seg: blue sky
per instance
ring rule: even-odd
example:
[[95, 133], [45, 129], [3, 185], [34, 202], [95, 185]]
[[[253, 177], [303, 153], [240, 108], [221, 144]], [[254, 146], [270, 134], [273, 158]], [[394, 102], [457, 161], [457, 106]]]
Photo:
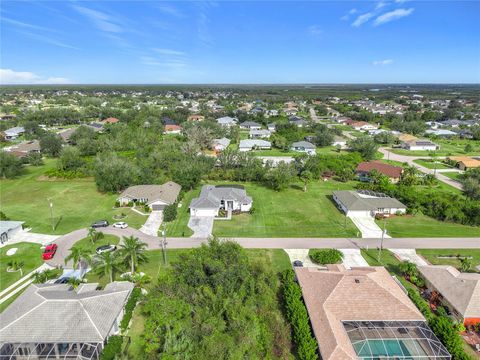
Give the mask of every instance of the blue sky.
[[403, 0], [377, 1], [225, 1], [211, 2], [189, 1], [164, 2], [158, 1], [4, 1], [1, 6], [1, 64], [0, 81], [4, 83], [283, 83], [480, 83], [480, 1], [407, 1]]

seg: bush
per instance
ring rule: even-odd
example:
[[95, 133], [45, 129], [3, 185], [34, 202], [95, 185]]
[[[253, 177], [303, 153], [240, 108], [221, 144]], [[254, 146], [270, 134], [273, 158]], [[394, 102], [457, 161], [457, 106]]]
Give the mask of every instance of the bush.
[[177, 203], [176, 203], [169, 205], [164, 208], [164, 212], [163, 213], [165, 222], [170, 222], [176, 219], [177, 215]]
[[100, 359], [101, 360], [113, 360], [117, 358], [117, 355], [121, 355], [120, 354], [122, 350], [123, 338], [124, 337], [115, 335], [110, 337], [101, 354]]
[[293, 329], [293, 339], [296, 345], [297, 354], [299, 359], [304, 360], [311, 360], [318, 359], [318, 347], [317, 342], [313, 336], [307, 311], [303, 301], [300, 286], [295, 282], [295, 278], [293, 270], [287, 270], [282, 273], [283, 297], [284, 304], [286, 311], [287, 318]]
[[4, 214], [1, 210], [0, 213], [0, 220], [6, 221], [11, 219], [5, 215], [5, 212]]
[[323, 265], [326, 264], [335, 264], [341, 262], [343, 258], [343, 253], [336, 249], [311, 249], [309, 252], [309, 256], [314, 263]]
[[141, 288], [135, 288], [133, 289], [127, 302], [124, 309], [124, 315], [121, 321], [120, 326], [120, 330], [125, 331], [127, 329], [133, 314], [133, 312], [139, 299], [141, 295]]

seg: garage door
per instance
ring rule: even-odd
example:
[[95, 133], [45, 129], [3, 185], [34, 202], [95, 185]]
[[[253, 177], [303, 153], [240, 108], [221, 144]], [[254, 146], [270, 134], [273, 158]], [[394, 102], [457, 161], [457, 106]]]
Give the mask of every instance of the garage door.
[[161, 204], [163, 205], [157, 204], [153, 204], [152, 206], [152, 210], [155, 211], [160, 211], [164, 210], [165, 206], [166, 205]]

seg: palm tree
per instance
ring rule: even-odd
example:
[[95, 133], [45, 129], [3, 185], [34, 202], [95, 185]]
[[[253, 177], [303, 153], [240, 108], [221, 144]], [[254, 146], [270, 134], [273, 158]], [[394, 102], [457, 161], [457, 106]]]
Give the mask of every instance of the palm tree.
[[33, 283], [44, 283], [47, 281], [56, 277], [56, 271], [52, 269], [48, 269], [40, 272], [35, 272], [32, 277], [33, 281]]
[[128, 237], [123, 237], [123, 244], [120, 245], [121, 249], [121, 254], [123, 255], [125, 263], [130, 264], [132, 276], [134, 274], [137, 267], [140, 263], [147, 261], [147, 258], [145, 254], [145, 250], [147, 246], [147, 244], [141, 241], [137, 238], [133, 236]]
[[70, 249], [70, 253], [69, 254], [65, 259], [65, 265], [66, 265], [68, 261], [72, 260], [73, 262], [73, 268], [76, 269], [79, 264], [83, 261], [84, 261], [88, 263], [90, 262], [91, 256], [89, 252], [83, 248], [74, 246]]
[[119, 270], [120, 260], [118, 252], [105, 252], [95, 256], [93, 264], [94, 272], [98, 273], [101, 276], [109, 276], [110, 282], [113, 282], [114, 276], [114, 272]]
[[104, 234], [101, 232], [100, 232], [93, 228], [89, 228], [88, 232], [88, 236], [89, 236], [92, 243], [93, 244], [99, 240], [104, 238]]
[[82, 281], [79, 279], [75, 277], [71, 277], [70, 279], [69, 277], [68, 284], [70, 285], [75, 289], [80, 285]]
[[13, 272], [20, 271], [22, 278], [23, 276], [23, 270], [24, 262], [22, 261], [13, 260], [8, 263], [7, 264], [9, 269]]

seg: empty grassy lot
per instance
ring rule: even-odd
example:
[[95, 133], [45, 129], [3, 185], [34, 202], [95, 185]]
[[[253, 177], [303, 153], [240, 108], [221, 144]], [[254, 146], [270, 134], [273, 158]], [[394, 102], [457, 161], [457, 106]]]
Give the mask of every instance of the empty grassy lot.
[[[37, 167], [26, 167], [24, 174], [16, 179], [0, 180], [1, 192], [0, 208], [10, 219], [25, 221], [27, 226], [31, 227], [33, 232], [49, 234], [64, 234], [89, 225], [96, 220], [103, 219], [114, 222], [113, 215], [124, 212], [127, 216], [122, 220], [134, 227], [139, 227], [145, 222], [146, 218], [128, 209], [113, 209], [116, 198], [116, 194], [103, 194], [98, 192], [92, 178], [70, 179], [51, 179], [44, 176], [45, 171], [55, 166], [55, 160], [47, 159], [45, 165]], [[53, 211], [54, 221], [58, 225], [53, 232], [49, 203], [49, 198], [53, 203]]]
[[471, 257], [472, 263], [472, 271], [480, 272], [480, 271], [475, 268], [480, 265], [480, 249], [417, 249], [417, 252], [425, 258], [433, 265], [450, 265], [460, 270], [461, 266], [460, 260], [457, 258], [438, 258], [441, 257], [454, 257], [458, 256], [463, 257]]
[[[418, 214], [414, 216], [405, 216], [393, 217], [386, 220], [386, 228], [389, 235], [393, 237], [476, 237], [480, 236], [480, 227], [475, 227], [452, 223], [439, 221], [421, 214]], [[379, 226], [383, 226], [383, 220], [376, 221]]]
[[294, 185], [285, 190], [278, 192], [257, 184], [250, 183], [244, 184], [247, 194], [253, 198], [253, 214], [247, 213], [236, 215], [229, 221], [214, 221], [213, 234], [222, 237], [355, 237], [358, 231], [351, 221], [338, 210], [331, 199], [332, 192], [336, 190], [351, 189], [352, 185], [333, 181], [323, 182], [318, 181], [309, 184], [307, 192], [303, 192], [301, 184]]

